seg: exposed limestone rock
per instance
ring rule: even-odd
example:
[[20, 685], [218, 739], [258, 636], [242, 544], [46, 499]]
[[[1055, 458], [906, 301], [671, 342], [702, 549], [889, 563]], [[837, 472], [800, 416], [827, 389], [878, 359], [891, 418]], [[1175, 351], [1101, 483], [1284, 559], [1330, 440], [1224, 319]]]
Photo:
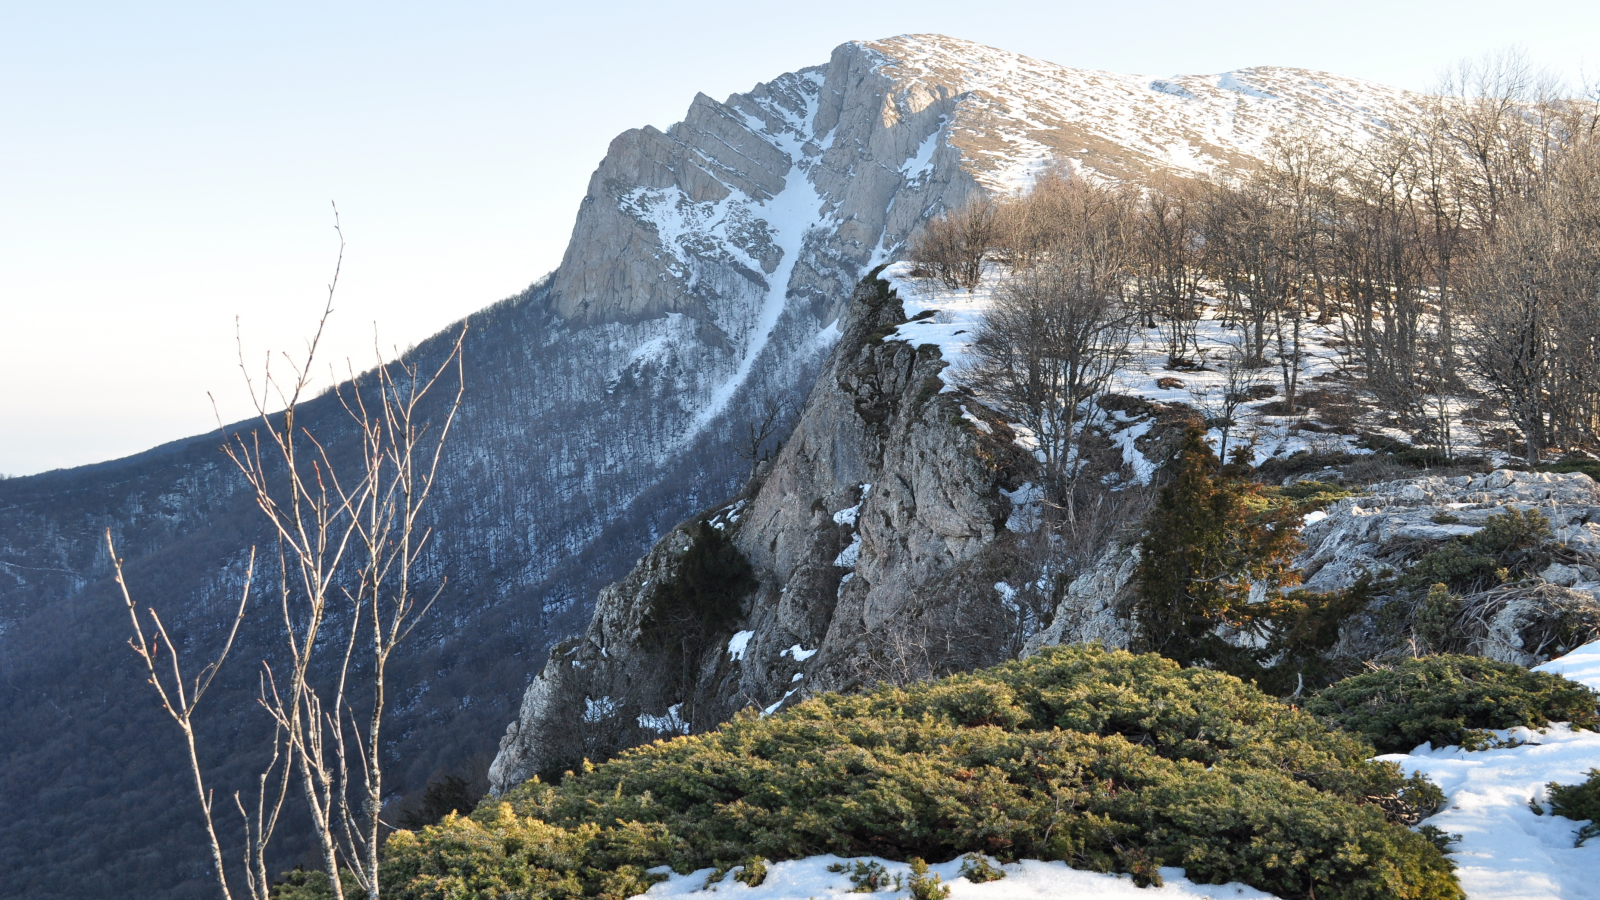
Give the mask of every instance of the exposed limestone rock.
[[[1330, 591], [1350, 587], [1365, 575], [1376, 580], [1403, 574], [1420, 556], [1450, 540], [1476, 533], [1490, 516], [1512, 509], [1539, 512], [1551, 522], [1552, 544], [1565, 560], [1550, 564], [1534, 577], [1461, 597], [1456, 649], [1522, 665], [1536, 665], [1567, 649], [1573, 638], [1591, 634], [1600, 622], [1600, 578], [1594, 578], [1600, 559], [1600, 486], [1583, 474], [1552, 474], [1498, 470], [1484, 475], [1450, 477], [1428, 476], [1376, 485], [1360, 496], [1339, 501], [1301, 533], [1307, 548], [1297, 561], [1309, 590]], [[1415, 635], [1392, 633], [1396, 617], [1386, 617], [1381, 604], [1345, 624], [1335, 655], [1364, 660], [1411, 644]]]
[[[822, 324], [833, 319], [878, 248], [898, 248], [929, 212], [962, 202], [975, 185], [956, 151], [939, 141], [955, 102], [949, 90], [933, 97], [881, 73], [882, 55], [865, 44], [851, 43], [837, 47], [829, 64], [785, 75], [721, 102], [698, 94], [683, 121], [662, 132], [647, 126], [616, 137], [592, 178], [553, 288], [553, 308], [566, 320], [583, 323], [638, 320], [677, 312], [693, 317], [737, 345], [746, 341], [746, 319], [770, 302], [781, 308], [797, 302]], [[920, 167], [910, 165], [929, 141], [942, 146]]]
[[1071, 582], [1048, 627], [1028, 640], [1021, 655], [1024, 659], [1049, 646], [1096, 641], [1111, 649], [1127, 649], [1136, 635], [1130, 616], [1134, 587], [1133, 576], [1139, 560], [1138, 545], [1118, 541], [1108, 547], [1092, 569], [1080, 575]]
[[[1407, 559], [1395, 552], [1409, 542], [1436, 542], [1476, 532], [1488, 517], [1512, 507], [1523, 511], [1538, 510], [1551, 522], [1555, 541], [1592, 561], [1585, 564], [1594, 568], [1600, 561], [1600, 486], [1583, 474], [1553, 474], [1498, 470], [1485, 475], [1449, 477], [1430, 476], [1375, 485], [1361, 495], [1341, 500], [1326, 511], [1328, 516], [1306, 526], [1301, 535], [1307, 549], [1296, 562], [1304, 573], [1306, 589], [1326, 592], [1351, 586], [1363, 575], [1380, 576], [1398, 571]], [[1600, 581], [1591, 586], [1600, 592]]]
[[840, 342], [814, 389], [791, 438], [743, 498], [708, 515], [754, 566], [760, 586], [746, 601], [745, 622], [707, 647], [654, 642], [641, 629], [658, 585], [677, 576], [698, 519], [685, 523], [657, 544], [626, 579], [601, 593], [593, 620], [581, 639], [558, 647], [525, 696], [519, 720], [509, 727], [490, 775], [497, 791], [537, 773], [675, 732], [713, 727], [744, 707], [773, 711], [794, 698], [871, 681], [903, 680], [990, 664], [1015, 655], [1024, 637], [986, 565], [1014, 534], [1003, 527], [1013, 508], [1006, 492], [1019, 486], [1034, 465], [997, 418], [986, 433], [964, 420], [957, 396], [939, 393], [938, 371], [945, 366], [936, 349], [882, 339], [905, 316], [884, 282], [868, 278], [857, 291]]

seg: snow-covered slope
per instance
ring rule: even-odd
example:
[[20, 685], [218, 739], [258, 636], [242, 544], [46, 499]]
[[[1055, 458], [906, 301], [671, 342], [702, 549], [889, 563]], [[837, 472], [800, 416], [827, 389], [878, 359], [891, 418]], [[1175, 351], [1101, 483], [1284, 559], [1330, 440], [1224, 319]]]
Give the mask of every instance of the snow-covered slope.
[[1416, 114], [1419, 95], [1352, 78], [1294, 68], [1258, 67], [1217, 74], [1154, 78], [1072, 68], [938, 35], [905, 35], [864, 45], [883, 59], [880, 71], [904, 85], [908, 96], [935, 96], [947, 92], [963, 97], [943, 131], [984, 186], [1001, 190], [1025, 187], [1038, 169], [1060, 159], [1115, 179], [1141, 181], [1163, 168], [1188, 173], [1239, 170], [1261, 158], [1269, 135], [1287, 126], [1307, 126], [1335, 140], [1358, 143], [1388, 124]]
[[[1457, 747], [1433, 748], [1425, 745], [1409, 753], [1379, 757], [1400, 763], [1406, 770], [1425, 773], [1447, 793], [1447, 808], [1425, 822], [1460, 838], [1451, 848], [1460, 881], [1470, 900], [1567, 900], [1600, 896], [1600, 846], [1575, 847], [1575, 832], [1582, 823], [1548, 814], [1536, 814], [1532, 805], [1545, 800], [1547, 783], [1581, 783], [1592, 769], [1600, 768], [1600, 735], [1558, 724], [1542, 732], [1523, 728], [1496, 732], [1503, 742], [1519, 744], [1501, 749], [1465, 751]], [[1535, 669], [1560, 674], [1600, 690], [1600, 643], [1593, 643]]]

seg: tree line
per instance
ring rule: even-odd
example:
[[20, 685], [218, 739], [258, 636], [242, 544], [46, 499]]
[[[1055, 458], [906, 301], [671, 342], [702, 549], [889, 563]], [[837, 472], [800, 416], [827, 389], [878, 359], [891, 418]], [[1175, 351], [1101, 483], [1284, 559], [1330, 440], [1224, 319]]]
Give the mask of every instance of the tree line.
[[1298, 410], [1308, 328], [1331, 329], [1345, 368], [1425, 444], [1454, 453], [1452, 396], [1481, 395], [1505, 414], [1507, 450], [1534, 466], [1551, 454], [1600, 446], [1600, 154], [1595, 100], [1571, 100], [1517, 55], [1459, 65], [1442, 88], [1359, 144], [1342, 144], [1309, 129], [1282, 130], [1269, 138], [1259, 167], [1232, 178], [1158, 177], [1145, 186], [1112, 185], [1063, 170], [1045, 174], [1026, 195], [982, 196], [929, 222], [908, 254], [921, 273], [956, 289], [977, 287], [988, 267], [1003, 267], [988, 320], [974, 341], [971, 381], [1038, 438], [1048, 475], [1059, 480], [1073, 471], [1085, 401], [1104, 390], [1116, 368], [1126, 362], [1133, 328], [1158, 329], [1169, 370], [1203, 366], [1197, 334], [1205, 294], [1215, 299], [1214, 315], [1234, 331], [1234, 354], [1222, 364], [1281, 380], [1283, 413]]

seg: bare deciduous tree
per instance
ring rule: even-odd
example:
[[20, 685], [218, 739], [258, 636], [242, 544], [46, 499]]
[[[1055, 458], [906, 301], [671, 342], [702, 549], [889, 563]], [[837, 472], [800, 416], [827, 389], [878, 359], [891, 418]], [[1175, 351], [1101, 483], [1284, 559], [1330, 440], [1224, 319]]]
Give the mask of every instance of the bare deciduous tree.
[[776, 450], [767, 448], [768, 442], [778, 433], [787, 415], [793, 411], [794, 405], [787, 396], [778, 399], [769, 398], [764, 401], [759, 419], [753, 419], [746, 424], [746, 430], [737, 443], [735, 451], [739, 458], [749, 461], [751, 469], [750, 474], [754, 475], [761, 463], [766, 462]]
[[1134, 312], [1125, 301], [1124, 286], [1130, 249], [1127, 195], [1077, 181], [1057, 225], [1057, 237], [1047, 254], [1036, 266], [1017, 273], [996, 291], [996, 299], [973, 340], [972, 362], [966, 377], [982, 397], [1033, 432], [1043, 456], [1047, 476], [1059, 490], [1074, 471], [1074, 450], [1083, 416], [1094, 409], [1090, 400], [1105, 390], [1115, 372], [1126, 362]]
[[[461, 403], [464, 385], [461, 357], [465, 329], [436, 366], [376, 354], [376, 367], [334, 389], [354, 433], [318, 436], [300, 421], [342, 266], [342, 232], [339, 257], [318, 328], [301, 360], [283, 356], [289, 375], [280, 377], [269, 354], [258, 383], [240, 352], [240, 365], [257, 414], [253, 431], [228, 435], [224, 451], [244, 477], [276, 541], [282, 661], [264, 660], [259, 701], [275, 724], [271, 763], [259, 779], [255, 814], [234, 794], [247, 831], [245, 878], [253, 898], [266, 899], [269, 889], [263, 858], [295, 773], [334, 897], [344, 900], [341, 870], [350, 872], [368, 898], [379, 898], [379, 848], [384, 834], [382, 724], [387, 704], [388, 670], [393, 654], [444, 589], [442, 579], [428, 592], [419, 591], [416, 572], [433, 532], [420, 515], [440, 472], [445, 443]], [[169, 687], [155, 677], [154, 660], [161, 642], [173, 646], [152, 610], [158, 638], [147, 644], [132, 604], [135, 651], [145, 662], [164, 706], [178, 722], [189, 744], [191, 768], [202, 800], [220, 891], [229, 898], [228, 882], [190, 723], [195, 704], [225, 660], [245, 616], [249, 580], [227, 644], [186, 695], [176, 657]], [[454, 396], [436, 403], [428, 398], [454, 371]]]
[[1258, 370], [1250, 366], [1241, 341], [1234, 341], [1220, 360], [1209, 360], [1223, 373], [1223, 381], [1214, 391], [1202, 386], [1191, 387], [1189, 391], [1194, 406], [1204, 416], [1206, 427], [1218, 429], [1221, 433], [1218, 458], [1227, 462], [1232, 431], [1238, 425], [1237, 410], [1252, 399], [1252, 389], [1261, 383], [1255, 374]]
[[1167, 347], [1167, 369], [1180, 368], [1194, 364], [1188, 353], [1195, 344], [1200, 317], [1198, 307], [1205, 240], [1199, 199], [1193, 184], [1169, 179], [1153, 185], [1139, 205], [1136, 220], [1134, 263], [1139, 300], [1148, 327], [1159, 327]]
[[995, 204], [985, 195], [977, 194], [960, 208], [948, 211], [928, 221], [911, 243], [908, 256], [921, 273], [941, 281], [950, 289], [964, 288], [970, 291], [981, 279], [985, 262], [993, 247], [996, 236], [997, 212]]

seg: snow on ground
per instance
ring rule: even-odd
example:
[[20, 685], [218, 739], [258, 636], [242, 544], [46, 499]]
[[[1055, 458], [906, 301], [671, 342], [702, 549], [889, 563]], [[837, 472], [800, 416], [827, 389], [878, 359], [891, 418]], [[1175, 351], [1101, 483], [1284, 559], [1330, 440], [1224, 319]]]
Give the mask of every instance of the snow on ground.
[[[1448, 807], [1425, 822], [1460, 838], [1451, 848], [1458, 876], [1470, 900], [1535, 900], [1600, 897], [1600, 842], [1575, 848], [1573, 835], [1581, 823], [1533, 810], [1529, 801], [1545, 801], [1545, 785], [1551, 781], [1567, 784], [1583, 781], [1591, 768], [1600, 768], [1600, 734], [1573, 730], [1560, 723], [1543, 732], [1522, 728], [1496, 732], [1504, 743], [1521, 745], [1471, 752], [1455, 747], [1435, 749], [1425, 745], [1409, 753], [1378, 757], [1400, 763], [1408, 772], [1423, 771], [1447, 793]], [[1535, 669], [1560, 674], [1600, 689], [1600, 642], [1593, 643]]]
[[[980, 284], [973, 290], [951, 289], [936, 281], [910, 277], [911, 263], [901, 262], [887, 267], [882, 274], [901, 300], [907, 320], [883, 340], [904, 341], [914, 346], [935, 344], [951, 366], [941, 373], [945, 391], [955, 390], [970, 359], [971, 342], [1007, 276], [1003, 266], [991, 264]], [[1137, 329], [1133, 335], [1129, 362], [1115, 377], [1109, 391], [1163, 404], [1182, 403], [1204, 410], [1219, 405], [1228, 379], [1218, 364], [1236, 351], [1241, 332], [1207, 316], [1198, 323], [1196, 337], [1202, 369], [1166, 370], [1166, 345], [1159, 329]], [[1357, 447], [1353, 436], [1297, 430], [1298, 417], [1278, 417], [1260, 413], [1252, 402], [1235, 411], [1240, 423], [1229, 436], [1229, 448], [1244, 442], [1254, 444], [1254, 464], [1304, 451], [1364, 454], [1372, 451]], [[1340, 365], [1331, 343], [1336, 337], [1331, 328], [1305, 325], [1299, 379], [1301, 392], [1318, 388], [1314, 378], [1333, 375]], [[1149, 418], [1119, 416], [1106, 422], [1111, 440], [1121, 448], [1125, 462], [1139, 483], [1147, 483], [1157, 466], [1140, 452], [1135, 440], [1149, 430]], [[1281, 370], [1275, 366], [1254, 371], [1250, 383], [1281, 386]], [[1207, 435], [1215, 450], [1222, 451], [1222, 432], [1215, 428]]]
[[[1349, 77], [1266, 66], [1208, 75], [1179, 75], [1159, 78], [1070, 68], [945, 36], [905, 35], [865, 45], [881, 56], [878, 70], [902, 83], [943, 84], [952, 94], [969, 93], [986, 98], [981, 110], [968, 109], [951, 127], [950, 143], [963, 147], [979, 181], [991, 190], [1006, 191], [1028, 186], [1037, 170], [1064, 159], [1089, 170], [1142, 159], [1163, 167], [1198, 173], [1234, 168], [1242, 157], [1261, 158], [1270, 135], [1287, 124], [1313, 121], [1330, 142], [1354, 146], [1417, 114], [1422, 96]], [[1104, 152], [1107, 144], [1117, 148], [1115, 155]], [[1077, 147], [1062, 140], [1083, 141]]]
[[[1007, 877], [977, 885], [959, 876], [960, 860], [929, 866], [950, 888], [950, 900], [1053, 900], [1058, 897], [1085, 900], [1267, 900], [1274, 896], [1241, 884], [1195, 885], [1183, 877], [1183, 869], [1162, 868], [1164, 887], [1138, 889], [1129, 876], [1095, 873], [1068, 868], [1064, 863], [1025, 860], [1001, 866]], [[707, 880], [714, 870], [706, 869], [680, 876], [672, 874], [668, 881], [653, 886], [644, 896], [653, 900], [707, 900], [713, 895], [744, 900], [823, 900], [831, 897], [852, 898], [851, 883], [846, 874], [829, 872], [827, 866], [847, 862], [836, 856], [826, 855], [770, 864], [765, 880], [755, 889], [735, 880], [731, 873], [720, 882], [708, 885]], [[862, 860], [880, 863], [892, 878], [897, 875], [909, 880], [908, 864], [870, 857]], [[886, 900], [906, 900], [910, 891], [904, 889], [883, 893]]]
[[750, 638], [754, 636], [755, 632], [751, 630], [741, 630], [730, 639], [727, 646], [727, 652], [733, 660], [742, 660], [747, 649]]
[[1535, 667], [1535, 671], [1551, 672], [1585, 684], [1593, 688], [1600, 689], [1600, 641], [1583, 646], [1564, 656]]

